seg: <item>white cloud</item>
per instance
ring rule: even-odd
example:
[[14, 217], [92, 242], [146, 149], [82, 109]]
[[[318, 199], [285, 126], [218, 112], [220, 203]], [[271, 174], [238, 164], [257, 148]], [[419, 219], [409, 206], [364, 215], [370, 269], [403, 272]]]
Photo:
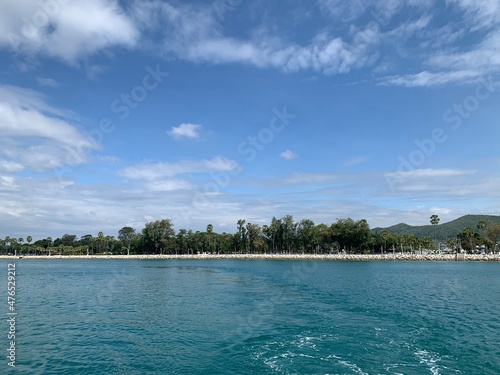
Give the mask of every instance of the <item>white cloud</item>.
[[393, 85], [409, 87], [413, 87], [438, 86], [453, 83], [465, 83], [476, 82], [480, 77], [480, 73], [476, 71], [467, 70], [463, 71], [434, 72], [424, 71], [419, 73], [401, 76], [395, 76], [385, 77], [379, 81], [383, 85]]
[[40, 112], [49, 113], [56, 116], [71, 119], [76, 118], [76, 115], [71, 111], [59, 109], [48, 104], [44, 95], [38, 91], [11, 85], [0, 85], [0, 102], [8, 103], [13, 106], [33, 109]]
[[[275, 68], [287, 72], [311, 71], [329, 75], [344, 74], [360, 68], [375, 66], [379, 56], [387, 51], [397, 51], [390, 60], [411, 59], [419, 64], [415, 73], [382, 78], [384, 84], [408, 86], [429, 86], [468, 81], [486, 75], [500, 72], [499, 44], [500, 2], [485, 0], [447, 0], [447, 7], [460, 10], [459, 16], [443, 26], [433, 10], [434, 0], [392, 0], [384, 2], [369, 0], [356, 0], [349, 2], [337, 0], [318, 0], [318, 8], [343, 24], [356, 20], [356, 24], [348, 27], [323, 27], [308, 41], [296, 42], [264, 25], [253, 27], [243, 36], [227, 35], [213, 6], [150, 0], [128, 2], [126, 6], [117, 0], [89, 0], [82, 2], [55, 0], [46, 3], [29, 0], [4, 0], [0, 17], [0, 47], [10, 49], [22, 56], [31, 57], [41, 55], [54, 57], [76, 65], [91, 56], [114, 47], [139, 48], [137, 41], [141, 38], [141, 48], [158, 50], [160, 55], [167, 58], [175, 57], [199, 63], [220, 64], [236, 63], [252, 65], [261, 68]], [[460, 44], [468, 34], [465, 30], [487, 34], [481, 43], [472, 45], [468, 49]], [[84, 63], [91, 78], [102, 72], [102, 67]], [[57, 88], [57, 82], [46, 78], [39, 78], [39, 85]], [[407, 13], [410, 9], [422, 15], [417, 19], [412, 19]], [[393, 30], [379, 31], [394, 25]]]
[[323, 174], [319, 173], [313, 174], [315, 173], [295, 173], [291, 175], [281, 179], [280, 180], [283, 184], [288, 185], [316, 185], [330, 183], [339, 180], [340, 176], [332, 174], [323, 173]]
[[[221, 64], [234, 63], [248, 64], [261, 68], [275, 68], [287, 72], [311, 71], [329, 75], [343, 74], [366, 67], [375, 66], [381, 54], [388, 50], [396, 52], [390, 60], [411, 59], [422, 66], [418, 73], [385, 77], [380, 81], [384, 84], [408, 86], [429, 86], [461, 82], [470, 82], [486, 74], [499, 71], [497, 39], [492, 35], [484, 40], [481, 46], [468, 52], [457, 53], [457, 45], [466, 34], [461, 24], [465, 21], [459, 17], [454, 23], [438, 26], [439, 21], [431, 10], [435, 4], [432, 0], [424, 1], [406, 1], [394, 0], [382, 3], [369, 0], [358, 0], [347, 3], [336, 0], [322, 0], [318, 2], [320, 8], [335, 18], [344, 21], [350, 19], [360, 19], [366, 12], [370, 14], [369, 19], [353, 25], [343, 34], [336, 34], [326, 27], [308, 42], [299, 43], [271, 33], [263, 26], [245, 38], [225, 35], [214, 13], [212, 8], [192, 5], [173, 5], [155, 0], [135, 5], [134, 13], [143, 30], [156, 31], [162, 24], [163, 36], [163, 54], [199, 63]], [[481, 1], [479, 5], [467, 0], [450, 0], [453, 6], [461, 7], [476, 24], [491, 25], [497, 21], [496, 11], [498, 7]], [[421, 15], [415, 19], [400, 15], [410, 9], [418, 10]], [[391, 24], [396, 24], [392, 29], [380, 32]]]
[[500, 3], [496, 0], [447, 0], [451, 3], [455, 3], [465, 12], [469, 19], [473, 30], [489, 27], [499, 22], [500, 22]]
[[405, 178], [412, 178], [416, 179], [427, 178], [431, 177], [434, 178], [443, 178], [455, 176], [465, 176], [470, 175], [475, 173], [475, 171], [454, 169], [449, 168], [435, 169], [427, 168], [429, 169], [417, 169], [406, 171], [397, 172], [399, 175]]
[[202, 39], [187, 45], [187, 49], [183, 47], [174, 51], [180, 56], [192, 61], [218, 63], [234, 63], [234, 62], [251, 64], [262, 68], [271, 67], [281, 69], [286, 72], [294, 72], [306, 70], [313, 70], [329, 75], [347, 73], [353, 69], [368, 65], [372, 59], [369, 54], [368, 45], [350, 45], [338, 37], [317, 40], [309, 45], [303, 46], [268, 40], [263, 40], [259, 42], [243, 41], [225, 37], [215, 37], [208, 39]]
[[452, 210], [450, 208], [437, 206], [434, 206], [430, 208], [430, 211], [440, 216], [446, 216], [451, 214], [452, 212]]
[[287, 150], [280, 153], [280, 155], [283, 159], [288, 160], [296, 159], [298, 156], [297, 154], [290, 150]]
[[429, 59], [429, 63], [437, 68], [444, 69], [453, 69], [458, 71], [468, 69], [475, 71], [478, 74], [482, 74], [496, 71], [500, 71], [500, 31], [496, 30], [496, 31], [489, 33], [484, 40], [473, 49], [469, 51], [461, 53], [453, 52], [446, 52], [435, 54]]
[[11, 173], [16, 172], [22, 171], [25, 167], [23, 165], [19, 163], [14, 161], [2, 160], [0, 158], [0, 171]]
[[137, 180], [156, 181], [164, 179], [170, 179], [176, 176], [196, 173], [197, 174], [201, 174], [213, 172], [233, 171], [237, 171], [240, 167], [238, 163], [232, 160], [222, 157], [215, 157], [211, 159], [199, 160], [183, 160], [175, 162], [169, 162], [147, 163], [128, 167], [121, 171], [120, 175], [133, 180]]
[[361, 164], [365, 163], [368, 159], [368, 158], [364, 156], [360, 156], [348, 160], [343, 164], [346, 166], [352, 166]]
[[124, 12], [116, 0], [98, 0], [76, 1], [56, 0], [48, 2], [41, 2], [29, 0], [3, 0], [0, 16], [0, 47], [8, 48], [30, 56], [36, 54], [48, 55], [70, 63], [74, 63], [107, 48], [116, 46], [127, 47], [133, 47], [138, 39], [139, 35], [134, 23]]
[[54, 79], [48, 78], [38, 77], [37, 80], [38, 84], [41, 86], [56, 88], [60, 87], [60, 84], [56, 81]]
[[327, 14], [332, 16], [336, 19], [340, 21], [347, 22], [351, 22], [356, 19], [360, 16], [367, 11], [367, 8], [371, 1], [369, 0], [352, 0], [348, 2], [341, 0], [319, 0], [320, 9], [321, 9], [327, 12]]
[[26, 168], [38, 171], [47, 171], [63, 165], [73, 165], [85, 162], [89, 151], [96, 149], [97, 145], [69, 122], [77, 117], [72, 112], [52, 107], [45, 100], [42, 94], [32, 90], [12, 86], [0, 85], [0, 131], [2, 135], [0, 142], [0, 155], [4, 158], [3, 165], [13, 172]]
[[[420, 42], [410, 50], [404, 43], [400, 49], [401, 53], [405, 58], [418, 59], [425, 68], [417, 73], [385, 77], [381, 80], [382, 84], [398, 85], [407, 87], [424, 86], [435, 86], [449, 84], [467, 84], [474, 83], [483, 78], [500, 73], [500, 32], [498, 28], [500, 24], [500, 5], [499, 1], [479, 0], [448, 0], [449, 6], [453, 6], [462, 11], [462, 15], [455, 18], [442, 27], [437, 27], [429, 23], [430, 17], [421, 18], [427, 20], [426, 28], [421, 31], [421, 27], [415, 24], [412, 30], [405, 27], [405, 34]], [[401, 26], [385, 34], [392, 37], [401, 35]], [[472, 34], [481, 41], [472, 43], [465, 38]]]
[[[388, 207], [384, 193], [388, 191], [383, 177], [377, 178], [374, 174], [356, 175], [342, 175], [305, 173], [284, 176], [266, 196], [246, 192], [241, 194], [235, 189], [221, 189], [218, 194], [205, 194], [203, 182], [195, 179], [183, 188], [179, 188], [184, 182], [175, 177], [151, 179], [143, 182], [139, 180], [121, 183], [118, 187], [114, 184], [69, 184], [65, 187], [55, 178], [23, 178], [0, 174], [0, 226], [6, 235], [21, 237], [31, 235], [36, 239], [50, 235], [55, 238], [67, 233], [81, 235], [89, 233], [96, 235], [101, 229], [107, 235], [115, 235], [120, 228], [127, 225], [140, 230], [147, 221], [171, 217], [177, 231], [181, 228], [203, 230], [208, 223], [217, 224], [227, 223], [223, 230], [234, 233], [237, 220], [242, 218], [253, 223], [268, 224], [273, 216], [280, 217], [291, 213], [296, 220], [307, 218], [319, 223], [329, 224], [341, 217], [366, 218], [371, 226], [387, 226], [402, 222], [417, 225], [428, 224], [430, 214], [438, 212], [442, 223], [468, 213], [498, 213], [498, 187], [500, 183], [498, 177], [488, 178], [480, 174], [468, 175], [466, 170], [439, 170], [423, 170], [415, 172], [411, 183], [430, 178], [427, 190], [421, 192], [409, 191], [390, 196], [392, 204]], [[459, 190], [464, 188], [474, 190], [471, 195], [450, 194], [450, 190]], [[212, 168], [227, 168], [228, 164], [222, 160], [213, 160]], [[248, 186], [249, 182], [242, 180], [245, 174], [239, 174], [237, 185], [244, 184]], [[283, 194], [283, 188], [293, 183], [290, 193]], [[311, 193], [311, 184], [317, 184], [320, 188]], [[332, 182], [336, 185], [335, 189], [328, 189]], [[464, 208], [464, 199], [471, 206]], [[182, 169], [192, 171], [193, 167]], [[202, 166], [198, 169], [210, 170]], [[200, 161], [194, 164], [204, 164]]]
[[212, 8], [190, 5], [173, 6], [160, 1], [151, 1], [134, 6], [134, 14], [144, 30], [157, 31], [161, 24], [164, 37], [163, 42], [163, 50], [166, 55], [174, 55], [182, 59], [202, 63], [220, 64], [227, 63], [240, 63], [253, 65], [262, 68], [276, 68], [288, 72], [312, 70], [329, 75], [346, 73], [354, 69], [370, 65], [373, 61], [373, 46], [378, 44], [380, 40], [378, 30], [359, 30], [351, 36], [352, 44], [338, 36], [320, 33], [309, 43], [302, 45], [282, 39], [269, 33], [260, 32], [246, 39], [233, 37], [224, 35]]
[[[402, 193], [423, 194], [429, 197], [435, 197], [440, 196], [444, 193], [450, 196], [463, 196], [473, 193], [476, 177], [473, 176], [478, 172], [471, 170], [465, 170], [448, 168], [436, 169], [427, 168], [429, 169], [418, 169], [386, 173], [385, 177], [389, 188], [397, 194]], [[450, 190], [450, 186], [454, 186], [454, 188]]]
[[184, 123], [176, 127], [172, 127], [170, 131], [167, 133], [175, 139], [178, 140], [182, 138], [187, 138], [194, 139], [199, 138], [200, 135], [201, 125], [186, 123]]
[[194, 188], [194, 186], [188, 182], [180, 179], [170, 179], [172, 180], [160, 181], [148, 181], [145, 185], [149, 191], [165, 191], [186, 190], [190, 190]]
[[[238, 163], [232, 160], [219, 156], [211, 159], [197, 160], [182, 160], [175, 162], [168, 162], [146, 163], [130, 166], [125, 168], [118, 173], [128, 179], [127, 183], [132, 183], [139, 189], [153, 192], [166, 191], [183, 191], [190, 190], [195, 191], [201, 183], [204, 189], [209, 184], [219, 186], [213, 176], [217, 176], [218, 173], [227, 173], [230, 175], [236, 175], [240, 171], [240, 167]], [[204, 191], [203, 196], [207, 196], [208, 192]]]

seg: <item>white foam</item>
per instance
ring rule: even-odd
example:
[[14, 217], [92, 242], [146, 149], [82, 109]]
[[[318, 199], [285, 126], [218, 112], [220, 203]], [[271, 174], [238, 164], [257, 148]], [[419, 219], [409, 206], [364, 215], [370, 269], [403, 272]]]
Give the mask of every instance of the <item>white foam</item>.
[[430, 373], [433, 375], [440, 375], [440, 371], [437, 362], [441, 360], [441, 358], [440, 357], [425, 350], [418, 350], [418, 351], [414, 353], [417, 357], [419, 360], [421, 364], [425, 364], [429, 369]]
[[347, 367], [357, 373], [361, 375], [369, 375], [369, 374], [364, 372], [360, 367], [347, 361], [339, 361], [339, 363]]

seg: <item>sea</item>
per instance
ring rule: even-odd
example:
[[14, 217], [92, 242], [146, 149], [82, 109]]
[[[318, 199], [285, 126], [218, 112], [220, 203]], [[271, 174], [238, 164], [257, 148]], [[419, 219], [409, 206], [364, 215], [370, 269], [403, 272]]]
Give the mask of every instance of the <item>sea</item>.
[[[33, 260], [26, 259], [0, 260], [0, 313], [3, 317], [0, 332], [0, 374], [97, 374], [187, 374], [427, 374], [431, 375], [448, 374], [479, 375], [500, 374], [500, 262], [434, 262], [372, 261], [360, 262], [261, 260]], [[8, 265], [15, 264], [15, 303], [8, 301]], [[16, 335], [14, 341], [8, 338], [8, 333]]]

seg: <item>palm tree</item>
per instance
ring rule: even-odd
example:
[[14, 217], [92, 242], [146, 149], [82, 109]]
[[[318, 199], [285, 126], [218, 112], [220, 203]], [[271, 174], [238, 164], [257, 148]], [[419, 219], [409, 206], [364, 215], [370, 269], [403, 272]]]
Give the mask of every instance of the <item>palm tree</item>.
[[208, 224], [206, 230], [207, 235], [208, 239], [208, 247], [210, 254], [212, 251], [212, 240], [213, 226], [212, 224]]
[[22, 245], [24, 241], [24, 240], [21, 236], [20, 238], [18, 238], [19, 247], [21, 254], [22, 252]]
[[381, 233], [382, 243], [383, 241], [383, 246], [382, 253], [386, 254], [386, 246], [387, 240], [389, 237], [389, 232], [385, 230], [384, 229]]
[[10, 247], [11, 243], [11, 240], [9, 236], [6, 236], [4, 240], [4, 244], [7, 249], [7, 245], [8, 246]]
[[480, 220], [477, 224], [477, 228], [480, 230], [482, 230], [487, 227], [487, 225], [486, 221], [482, 220]]
[[457, 239], [453, 237], [451, 238], [449, 238], [446, 243], [447, 243], [448, 248], [452, 249], [453, 251], [454, 252], [455, 252], [457, 244]]
[[245, 245], [246, 241], [246, 230], [245, 225], [246, 221], [242, 219], [239, 219], [237, 222], [238, 235], [239, 245], [239, 250], [241, 253], [244, 245]]
[[106, 236], [105, 238], [106, 252], [108, 253], [112, 253], [114, 246], [114, 237], [112, 236]]
[[469, 247], [470, 245], [470, 249], [472, 252], [474, 247], [473, 244], [474, 234], [475, 234], [473, 229], [469, 227], [466, 227], [459, 235], [459, 237], [463, 240], [468, 241]]
[[11, 245], [14, 249], [14, 255], [17, 256], [17, 249], [16, 244], [18, 243], [18, 239], [14, 238], [10, 238], [9, 242], [10, 242]]
[[487, 225], [486, 221], [482, 220], [480, 220], [477, 224], [476, 226], [479, 231], [480, 236], [481, 235], [483, 243], [485, 243], [486, 242], [483, 236], [483, 234], [486, 227], [487, 229]]
[[27, 235], [26, 240], [28, 243], [28, 255], [29, 253], [29, 247], [32, 241], [32, 236], [28, 236]]
[[47, 237], [47, 245], [49, 253], [49, 257], [51, 254], [51, 249], [52, 241], [52, 237]]
[[103, 244], [105, 240], [104, 237], [104, 235], [102, 231], [99, 231], [97, 236], [98, 250], [99, 254], [102, 250]]
[[434, 227], [434, 241], [437, 245], [437, 226], [439, 223], [440, 219], [438, 215], [434, 214], [430, 216], [430, 222]]
[[498, 224], [493, 224], [488, 227], [486, 236], [489, 242], [493, 248], [493, 252], [496, 253], [496, 249], [499, 243], [500, 235], [500, 223]]

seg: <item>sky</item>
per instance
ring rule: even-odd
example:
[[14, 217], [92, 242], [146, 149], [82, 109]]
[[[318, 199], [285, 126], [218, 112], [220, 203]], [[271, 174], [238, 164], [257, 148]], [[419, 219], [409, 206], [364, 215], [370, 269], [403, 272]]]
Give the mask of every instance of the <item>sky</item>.
[[438, 214], [442, 224], [465, 214], [500, 214], [500, 0], [349, 0], [126, 0], [2, 0], [0, 20], [0, 236], [44, 238], [71, 234], [114, 235], [126, 225], [140, 231], [146, 222], [170, 217], [176, 229], [204, 230], [211, 223], [215, 232], [235, 233], [238, 218], [262, 225], [285, 215], [329, 225], [340, 218], [366, 219], [372, 228], [397, 224], [426, 225], [431, 214]]

